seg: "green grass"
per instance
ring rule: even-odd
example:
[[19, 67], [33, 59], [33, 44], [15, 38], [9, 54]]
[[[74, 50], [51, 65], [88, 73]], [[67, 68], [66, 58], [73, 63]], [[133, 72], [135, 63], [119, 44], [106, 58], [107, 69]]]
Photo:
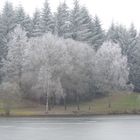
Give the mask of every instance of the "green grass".
[[[47, 113], [50, 115], [77, 115], [104, 114], [133, 114], [140, 113], [140, 94], [133, 93], [131, 94], [121, 93], [117, 93], [110, 96], [111, 97], [106, 97], [95, 99], [94, 99], [91, 101], [84, 102], [80, 103], [80, 110], [77, 110], [77, 106], [75, 105], [69, 105], [67, 106], [67, 110], [64, 109], [64, 106], [55, 106], [52, 110]], [[46, 115], [45, 112], [45, 107], [44, 105], [40, 105], [34, 102], [28, 101], [21, 101], [19, 102], [14, 102], [16, 103], [12, 105], [13, 107], [13, 109], [11, 111], [11, 115], [16, 116], [37, 116]], [[4, 111], [2, 107], [2, 100], [0, 103], [0, 113], [1, 115], [4, 114]], [[110, 108], [108, 107], [109, 101], [110, 98], [111, 106]]]

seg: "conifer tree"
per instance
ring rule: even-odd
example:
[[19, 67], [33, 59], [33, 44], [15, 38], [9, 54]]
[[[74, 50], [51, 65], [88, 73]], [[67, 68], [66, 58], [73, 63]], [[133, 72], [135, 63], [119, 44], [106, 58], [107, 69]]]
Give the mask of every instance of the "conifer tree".
[[55, 32], [58, 36], [62, 36], [62, 37], [66, 38], [70, 37], [70, 15], [68, 7], [66, 3], [64, 1], [62, 4], [61, 2], [57, 9], [57, 12], [55, 18], [56, 19]]
[[102, 29], [100, 21], [98, 17], [96, 15], [95, 17], [91, 27], [92, 35], [90, 42], [91, 44], [95, 49], [96, 50], [103, 44], [105, 37], [105, 35], [103, 29]]
[[33, 37], [40, 36], [42, 34], [41, 29], [41, 20], [40, 11], [36, 9], [35, 14], [34, 12], [32, 23], [33, 21], [32, 34], [31, 36]]
[[22, 28], [24, 28], [24, 24], [26, 15], [24, 10], [22, 6], [21, 5], [15, 10], [16, 22], [18, 24], [20, 24]]
[[43, 33], [48, 33], [49, 32], [53, 33], [54, 31], [54, 20], [53, 16], [51, 12], [50, 6], [48, 0], [45, 0], [44, 6], [42, 10], [42, 14], [41, 17], [42, 15], [41, 24], [41, 28]]

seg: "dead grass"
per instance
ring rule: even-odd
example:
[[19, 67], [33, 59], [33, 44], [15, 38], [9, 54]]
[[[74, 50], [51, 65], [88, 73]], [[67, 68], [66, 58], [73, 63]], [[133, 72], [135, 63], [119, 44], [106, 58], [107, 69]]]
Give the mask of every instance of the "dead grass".
[[[96, 99], [91, 100], [93, 101], [84, 102], [80, 103], [80, 110], [77, 110], [77, 109], [76, 105], [69, 105], [67, 106], [67, 110], [64, 109], [64, 106], [56, 106], [50, 111], [49, 111], [47, 115], [70, 115], [85, 115], [104, 114], [129, 114], [127, 113], [133, 114], [140, 113], [140, 94], [132, 93], [133, 94], [120, 93], [122, 94], [119, 93], [115, 94], [111, 95], [113, 96]], [[43, 105], [38, 104], [34, 102], [28, 101], [22, 101], [18, 102], [13, 105], [13, 109], [11, 111], [11, 115], [16, 116], [42, 116], [46, 115], [45, 110], [45, 106]], [[0, 112], [1, 115], [4, 114], [4, 110], [1, 107]], [[109, 97], [110, 99], [111, 106], [110, 109], [108, 105], [109, 103]], [[2, 102], [0, 105], [0, 106], [2, 106]]]

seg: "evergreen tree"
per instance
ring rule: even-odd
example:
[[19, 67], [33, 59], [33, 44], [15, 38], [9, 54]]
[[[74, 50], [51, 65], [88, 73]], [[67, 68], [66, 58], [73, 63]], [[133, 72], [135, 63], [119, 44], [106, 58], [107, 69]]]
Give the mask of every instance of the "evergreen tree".
[[81, 31], [80, 32], [82, 33], [80, 37], [81, 37], [81, 41], [86, 41], [84, 42], [90, 43], [90, 41], [92, 37], [92, 32], [90, 26], [91, 28], [92, 23], [92, 19], [88, 12], [89, 11], [85, 8], [87, 7], [82, 7], [80, 11], [81, 19], [80, 17], [81, 21]]
[[91, 40], [90, 38], [90, 43], [95, 49], [96, 50], [102, 45], [105, 39], [105, 35], [103, 29], [102, 29], [100, 21], [98, 17], [96, 15], [95, 18], [93, 22], [91, 27], [92, 35]]
[[[108, 31], [107, 36], [107, 40], [110, 40], [115, 43], [118, 43], [122, 49], [122, 53], [125, 55], [129, 56], [131, 52], [133, 47], [136, 45], [137, 39], [137, 32], [133, 24], [131, 26], [129, 30], [127, 30], [124, 26], [120, 25], [116, 25], [112, 24], [111, 28]], [[129, 62], [129, 59], [128, 60]]]
[[31, 37], [31, 34], [33, 29], [31, 28], [33, 28], [33, 24], [31, 19], [29, 15], [26, 15], [26, 14], [22, 6], [20, 6], [16, 9], [15, 14], [16, 20], [16, 24], [20, 25], [21, 28], [26, 31], [28, 37]]
[[8, 43], [10, 39], [9, 34], [15, 27], [16, 26], [15, 21], [15, 14], [12, 4], [8, 2], [6, 2], [3, 9], [2, 14], [0, 18], [0, 51], [1, 49], [0, 54], [1, 56], [0, 57], [1, 59], [5, 57], [6, 57], [7, 53], [7, 49], [8, 49], [7, 43]]
[[135, 46], [134, 45], [131, 51], [131, 53], [129, 59], [129, 63], [130, 71], [129, 78], [132, 83], [133, 83], [134, 87], [134, 91], [139, 92], [140, 90], [140, 35], [137, 40], [137, 42]]
[[138, 76], [139, 69], [138, 68], [139, 66], [137, 53], [135, 52], [139, 52], [138, 45], [139, 45], [138, 40], [139, 40], [137, 36], [137, 32], [133, 24], [132, 24], [129, 30], [128, 30], [124, 27], [121, 25], [115, 25], [110, 28], [107, 35], [107, 38], [114, 42], [119, 44], [122, 49], [122, 54], [127, 56], [129, 69], [130, 69], [129, 72], [129, 82], [131, 82], [134, 86], [134, 90], [138, 91], [139, 88], [137, 87], [139, 86], [138, 83], [139, 82], [137, 78], [138, 78], [139, 74]]
[[34, 12], [32, 23], [33, 21], [32, 34], [31, 36], [33, 37], [40, 36], [42, 34], [41, 31], [41, 19], [39, 10], [36, 9], [35, 14]]
[[107, 41], [111, 41], [115, 43], [117, 43], [116, 31], [115, 24], [113, 22], [108, 30], [107, 34], [106, 35], [106, 39]]
[[58, 6], [56, 15], [55, 20], [56, 18], [55, 33], [59, 36], [64, 36], [62, 37], [66, 38], [70, 37], [70, 14], [68, 8], [68, 7], [65, 2], [64, 3], [60, 3], [60, 5]]
[[129, 44], [129, 43], [128, 39], [129, 41], [128, 37], [129, 39], [129, 34], [127, 30], [124, 26], [120, 25], [115, 25], [113, 23], [107, 34], [107, 40], [110, 40], [115, 43], [118, 43], [122, 49], [122, 53], [125, 55], [127, 55], [127, 51]]
[[16, 9], [15, 13], [16, 19], [16, 23], [20, 25], [21, 25], [22, 28], [24, 28], [25, 20], [26, 15], [25, 14], [24, 10], [22, 6], [20, 6]]
[[[12, 31], [15, 27], [15, 14], [12, 4], [8, 2], [6, 2], [4, 8], [2, 12], [1, 23], [1, 28], [3, 29], [3, 33], [5, 36]], [[8, 37], [7, 40], [8, 42]]]
[[133, 24], [131, 24], [131, 26], [129, 30], [128, 31], [128, 36], [129, 34], [128, 41], [128, 45], [126, 53], [127, 53], [128, 63], [130, 69], [129, 78], [130, 82], [132, 82], [134, 86], [134, 90], [136, 91], [140, 91], [139, 85], [140, 79], [139, 81], [140, 75], [140, 68], [139, 70], [140, 65], [139, 60], [140, 58], [138, 54], [140, 53], [139, 45], [140, 43], [138, 35], [137, 37], [137, 32]]
[[45, 33], [51, 32], [52, 34], [54, 31], [54, 19], [52, 14], [51, 11], [48, 1], [49, 0], [45, 0], [44, 7], [42, 12], [42, 16], [41, 23], [42, 32]]
[[78, 0], [75, 0], [74, 3], [74, 7], [72, 11], [71, 12], [71, 25], [72, 37], [74, 40], [78, 40], [79, 34], [78, 36], [79, 27], [80, 27], [79, 23], [80, 9], [79, 3]]
[[137, 30], [136, 30], [134, 25], [132, 23], [131, 26], [129, 30], [128, 29], [129, 35], [129, 39], [128, 37], [129, 41], [129, 48], [127, 50], [127, 55], [131, 55], [130, 54], [133, 50], [133, 49], [137, 43]]
[[[0, 70], [2, 66], [1, 60], [2, 62], [2, 60], [6, 55], [7, 50], [6, 41], [3, 33], [3, 29], [1, 28], [2, 26], [2, 19], [0, 14]], [[1, 83], [2, 74], [0, 71], [0, 81]]]
[[88, 42], [88, 40], [91, 34], [90, 29], [91, 19], [86, 8], [84, 7], [81, 8], [79, 4], [78, 0], [75, 0], [74, 3], [74, 8], [71, 13], [71, 30], [72, 38], [75, 40]]
[[31, 19], [29, 15], [27, 15], [25, 16], [24, 25], [24, 29], [26, 32], [28, 38], [30, 38], [32, 33], [33, 27], [32, 19]]

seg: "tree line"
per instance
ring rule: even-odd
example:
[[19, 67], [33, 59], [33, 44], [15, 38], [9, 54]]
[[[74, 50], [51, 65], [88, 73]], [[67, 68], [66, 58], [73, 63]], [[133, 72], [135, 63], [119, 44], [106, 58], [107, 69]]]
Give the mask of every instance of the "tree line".
[[10, 93], [8, 92], [19, 93], [24, 98], [32, 99], [46, 103], [47, 108], [54, 104], [63, 102], [66, 108], [66, 102], [75, 100], [78, 105], [80, 100], [90, 99], [90, 98], [95, 96], [109, 93], [116, 90], [129, 90], [140, 91], [140, 52], [140, 37], [133, 24], [128, 29], [121, 25], [112, 24], [108, 31], [103, 30], [99, 19], [97, 16], [93, 17], [90, 15], [87, 9], [79, 4], [78, 0], [74, 0], [74, 5], [73, 9], [70, 9], [65, 2], [61, 3], [58, 7], [56, 13], [52, 13], [48, 1], [46, 0], [42, 9], [40, 10], [36, 10], [32, 18], [26, 14], [21, 6], [15, 9], [13, 7], [11, 3], [6, 2], [0, 17], [0, 44], [1, 78], [1, 89], [2, 93]]

